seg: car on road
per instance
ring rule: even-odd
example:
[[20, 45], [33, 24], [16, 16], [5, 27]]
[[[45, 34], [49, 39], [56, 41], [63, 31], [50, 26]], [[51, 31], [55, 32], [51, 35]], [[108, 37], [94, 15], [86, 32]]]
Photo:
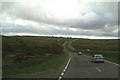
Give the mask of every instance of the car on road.
[[78, 52], [78, 55], [82, 55], [82, 52]]
[[104, 59], [103, 55], [99, 54], [95, 54], [92, 59], [92, 62], [96, 63], [94, 62], [100, 62], [104, 63]]

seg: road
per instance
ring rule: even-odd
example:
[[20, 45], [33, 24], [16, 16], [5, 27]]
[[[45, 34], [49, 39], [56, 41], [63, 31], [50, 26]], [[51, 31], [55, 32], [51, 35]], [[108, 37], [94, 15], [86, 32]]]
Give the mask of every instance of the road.
[[[118, 78], [118, 65], [114, 64], [111, 62], [106, 62], [105, 60], [105, 63], [92, 63], [91, 61], [92, 57], [90, 56], [85, 55], [83, 54], [84, 55], [79, 55], [76, 53], [75, 53], [68, 51], [65, 49], [66, 53], [67, 51], [70, 56], [70, 61], [68, 67], [67, 65], [67, 69], [65, 69], [65, 72], [64, 70], [61, 76], [61, 78], [63, 78], [63, 80], [64, 80], [64, 78]], [[72, 40], [74, 41], [69, 42], [69, 45], [71, 48], [70, 44], [71, 46], [71, 42], [73, 42], [77, 40]], [[68, 42], [64, 43], [67, 44], [67, 43]]]
[[68, 49], [69, 48], [72, 50], [76, 50], [74, 47], [73, 48], [71, 44], [79, 39], [75, 39], [71, 41], [70, 41], [68, 45]]
[[[72, 80], [70, 79], [75, 80], [96, 80], [96, 78], [106, 78], [102, 80], [115, 80], [117, 79], [112, 79], [113, 78], [118, 78], [118, 65], [115, 64], [111, 62], [108, 62], [108, 61], [104, 63], [92, 63], [91, 61], [91, 57], [86, 55], [79, 55], [76, 53], [71, 52], [67, 50], [65, 46], [66, 46], [67, 43], [69, 43], [69, 48], [75, 49], [71, 46], [72, 42], [76, 41], [77, 40], [72, 40], [74, 41], [66, 42], [64, 44], [63, 43], [64, 51], [70, 55], [70, 58], [63, 64], [58, 68], [43, 72], [32, 73], [28, 74], [15, 75], [6, 77], [7, 79], [4, 80], [11, 80], [15, 78], [16, 80], [19, 79], [23, 80], [24, 78], [29, 80], [30, 77], [31, 79], [32, 80], [49, 80], [50, 77], [51, 79], [52, 80], [60, 80], [62, 79], [65, 80], [63, 79]], [[88, 79], [85, 79], [83, 78], [87, 78]], [[90, 79], [88, 78], [92, 78], [93, 79]], [[107, 78], [109, 78], [111, 79], [107, 79]], [[97, 79], [100, 80], [101, 80], [101, 79]]]

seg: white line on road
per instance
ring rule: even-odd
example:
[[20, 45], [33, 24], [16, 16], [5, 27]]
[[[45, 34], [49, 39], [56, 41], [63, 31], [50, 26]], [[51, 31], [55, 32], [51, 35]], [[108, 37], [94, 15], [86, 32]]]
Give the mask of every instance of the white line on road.
[[68, 69], [67, 68], [66, 66], [64, 70]]
[[62, 80], [61, 79], [65, 72], [71, 60], [71, 55], [67, 63], [67, 64], [64, 69], [59, 78], [58, 79], [58, 80]]
[[[104, 61], [115, 65], [120, 66], [119, 64], [106, 60], [104, 60]], [[83, 55], [91, 58], [93, 57], [88, 55], [83, 54]]]
[[115, 65], [120, 66], [120, 65], [113, 62], [112, 62], [105, 60], [106, 62], [111, 63]]
[[61, 73], [61, 76], [65, 75], [63, 74], [65, 73]]
[[101, 71], [101, 70], [97, 68], [96, 68], [100, 73]]
[[63, 72], [67, 71], [65, 70], [64, 68]]
[[60, 80], [61, 80], [62, 77], [61, 76], [57, 79]]

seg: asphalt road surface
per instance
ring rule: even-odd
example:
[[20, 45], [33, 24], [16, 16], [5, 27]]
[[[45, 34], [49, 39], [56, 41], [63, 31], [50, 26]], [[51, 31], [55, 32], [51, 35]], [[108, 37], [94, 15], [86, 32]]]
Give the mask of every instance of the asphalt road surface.
[[71, 44], [79, 39], [75, 39], [71, 41], [70, 41], [68, 45], [68, 47], [72, 50], [76, 50], [74, 47], [73, 48]]
[[[92, 63], [91, 61], [92, 57], [90, 56], [85, 55], [83, 54], [84, 55], [79, 55], [76, 53], [75, 53], [68, 51], [65, 49], [65, 50], [69, 55], [70, 53], [70, 61], [68, 66], [66, 70], [62, 75], [63, 75], [62, 78], [118, 78], [118, 68], [119, 66], [111, 62], [106, 62], [105, 60], [105, 63]], [[72, 44], [70, 43], [75, 41], [76, 40], [72, 41], [69, 43]], [[68, 42], [64, 43], [67, 44], [67, 43]]]
[[[88, 56], [83, 54], [84, 55], [79, 55], [76, 53], [71, 52], [66, 49], [65, 47], [68, 42], [69, 44], [69, 48], [75, 49], [71, 46], [72, 42], [76, 41], [77, 40], [72, 40], [74, 41], [66, 42], [63, 44], [64, 50], [64, 51], [70, 55], [70, 57], [65, 63], [61, 65], [62, 66], [56, 69], [53, 69], [48, 71], [42, 72], [33, 73], [29, 74], [18, 75], [6, 77], [7, 78], [19, 78], [18, 80], [21, 78], [21, 79], [26, 78], [32, 78], [34, 80], [34, 79], [45, 78], [43, 79], [41, 80], [43, 80], [46, 78], [48, 78], [47, 80], [50, 78], [52, 79], [55, 78], [58, 80], [65, 79], [72, 80], [70, 79], [77, 80], [75, 79], [80, 80], [82, 80], [78, 78], [111, 78], [110, 80], [112, 80], [112, 78], [119, 78], [118, 77], [118, 65], [111, 62], [105, 61], [105, 63], [92, 63], [91, 61], [92, 57]], [[94, 80], [92, 79], [90, 79], [92, 80]], [[103, 79], [105, 80], [107, 80], [105, 79]], [[95, 80], [97, 79], [94, 79]], [[107, 79], [108, 80], [110, 79]]]

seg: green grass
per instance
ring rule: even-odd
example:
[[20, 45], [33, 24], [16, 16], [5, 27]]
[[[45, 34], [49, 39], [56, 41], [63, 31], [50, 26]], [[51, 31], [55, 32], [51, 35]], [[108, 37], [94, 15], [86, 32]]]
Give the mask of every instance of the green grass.
[[14, 36], [14, 38], [24, 39], [35, 40], [41, 40], [54, 41], [62, 38], [57, 37], [53, 37], [41, 36]]
[[[45, 61], [43, 58], [43, 60], [41, 59], [32, 59], [25, 61], [21, 63], [18, 63], [14, 64], [16, 63], [12, 63], [10, 62], [13, 61], [8, 59], [3, 61], [4, 65], [3, 63], [3, 70], [2, 75], [5, 76], [13, 75], [22, 74], [31, 73], [44, 71], [59, 67], [66, 59], [68, 56], [69, 55], [65, 53], [63, 54], [55, 55], [55, 56], [50, 58]], [[45, 62], [42, 62], [43, 61]]]
[[[72, 52], [78, 53], [80, 50], [75, 49], [77, 50], [71, 50], [68, 46], [69, 42], [68, 42], [65, 47], [66, 47], [66, 49]], [[70, 41], [69, 39], [68, 41]]]
[[116, 39], [111, 40], [113, 39], [102, 39], [104, 40], [96, 39], [80, 39], [76, 41], [71, 45], [76, 49], [81, 50], [92, 49], [90, 50], [104, 51], [118, 51], [118, 41], [120, 40]]
[[[72, 50], [68, 47], [68, 43], [66, 46], [67, 50], [77, 53], [81, 51], [82, 53], [87, 55], [92, 56], [95, 54], [102, 54], [105, 58], [105, 59], [113, 62], [118, 63], [120, 64], [120, 60], [119, 62], [120, 58], [118, 56], [119, 51], [118, 50], [118, 40], [117, 39], [115, 40], [99, 40], [85, 39], [79, 39], [79, 40], [72, 43], [72, 46], [77, 50]], [[89, 49], [87, 48], [92, 49], [90, 51], [86, 51], [86, 49]]]
[[104, 56], [105, 60], [108, 60], [113, 62], [118, 63], [118, 53], [117, 52], [113, 53], [102, 52], [98, 51], [91, 51], [87, 52], [89, 51], [85, 51], [82, 53], [90, 56], [93, 56], [95, 54], [102, 54]]
[[[52, 39], [54, 38], [50, 38], [49, 41], [47, 36], [47, 39], [43, 40], [42, 39], [40, 40], [41, 37], [33, 37], [37, 39], [38, 40], [35, 40], [31, 37], [28, 38], [30, 39], [23, 39], [25, 38], [21, 36], [20, 38], [16, 37], [18, 38], [11, 36], [13, 37], [10, 37], [6, 36], [2, 38], [2, 47], [3, 45], [2, 50], [3, 54], [2, 52], [2, 57], [5, 57], [12, 54], [15, 55], [17, 53], [24, 53], [24, 55], [41, 55], [50, 54], [54, 54], [58, 53], [56, 54], [62, 53], [62, 46], [58, 44], [57, 40], [56, 42], [57, 38], [56, 37], [53, 41]], [[60, 40], [59, 43], [60, 41], [60, 43], [64, 41]]]
[[[3, 76], [7, 76], [11, 75], [22, 74], [28, 73], [39, 72], [47, 70], [58, 67], [58, 66], [62, 64], [68, 55], [67, 54], [63, 54], [64, 52], [63, 53], [62, 42], [63, 44], [65, 40], [64, 38], [50, 37], [34, 36], [3, 36], [2, 41], [3, 39], [3, 45], [2, 62]], [[19, 60], [16, 60], [17, 61], [19, 62], [13, 63], [13, 60], [14, 62], [16, 57], [16, 53], [23, 53], [24, 56], [44, 56], [48, 54], [49, 54], [53, 55], [48, 57], [49, 58], [41, 58], [27, 59], [28, 60], [21, 59], [23, 60], [20, 64]], [[57, 41], [58, 39], [61, 44], [60, 46]]]

